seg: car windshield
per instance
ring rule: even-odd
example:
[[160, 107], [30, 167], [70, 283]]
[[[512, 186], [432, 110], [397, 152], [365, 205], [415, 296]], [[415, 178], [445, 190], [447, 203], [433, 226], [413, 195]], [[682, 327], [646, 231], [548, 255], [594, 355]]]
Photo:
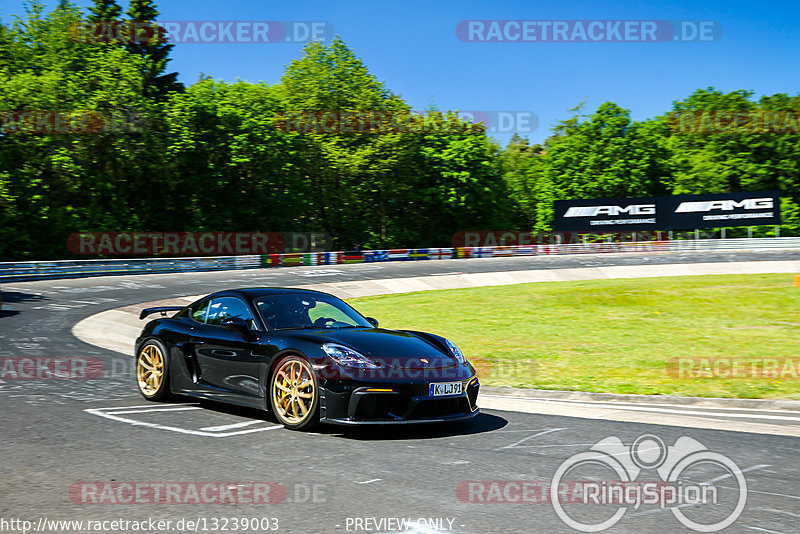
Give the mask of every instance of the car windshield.
[[256, 307], [264, 320], [273, 330], [328, 328], [342, 328], [373, 327], [370, 323], [354, 309], [338, 298], [327, 295], [290, 293], [263, 297], [255, 301]]

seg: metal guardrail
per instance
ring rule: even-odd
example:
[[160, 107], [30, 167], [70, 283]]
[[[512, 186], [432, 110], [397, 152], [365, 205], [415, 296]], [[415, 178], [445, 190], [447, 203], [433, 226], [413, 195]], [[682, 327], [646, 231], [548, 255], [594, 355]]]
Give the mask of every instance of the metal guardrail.
[[476, 258], [576, 254], [669, 252], [694, 251], [731, 251], [781, 249], [800, 249], [800, 237], [783, 237], [777, 238], [683, 240], [636, 242], [610, 242], [483, 247], [396, 249], [345, 252], [330, 252], [212, 257], [124, 259], [44, 261], [38, 262], [0, 262], [0, 282], [137, 274], [248, 269], [282, 266], [317, 265], [333, 265], [346, 263], [435, 260], [458, 258]]
[[230, 257], [164, 258], [101, 260], [69, 260], [34, 262], [0, 263], [0, 282], [49, 279], [77, 278], [82, 277], [180, 272], [226, 270], [253, 268], [261, 267], [260, 256], [234, 256]]

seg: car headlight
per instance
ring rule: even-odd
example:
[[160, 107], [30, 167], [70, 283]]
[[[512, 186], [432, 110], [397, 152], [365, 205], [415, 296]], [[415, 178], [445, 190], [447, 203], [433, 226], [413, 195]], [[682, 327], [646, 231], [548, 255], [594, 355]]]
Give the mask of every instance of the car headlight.
[[326, 343], [322, 345], [323, 351], [335, 361], [340, 364], [348, 367], [359, 368], [377, 368], [380, 366], [360, 353], [348, 347], [338, 344]]
[[461, 364], [467, 363], [467, 361], [463, 354], [459, 348], [459, 347], [449, 340], [445, 339], [447, 345], [451, 352]]

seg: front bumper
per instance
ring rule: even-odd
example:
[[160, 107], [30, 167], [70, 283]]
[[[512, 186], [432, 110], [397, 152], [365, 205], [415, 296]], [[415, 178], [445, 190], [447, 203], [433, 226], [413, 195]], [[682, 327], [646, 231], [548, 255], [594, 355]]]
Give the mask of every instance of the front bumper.
[[320, 388], [321, 421], [330, 423], [347, 425], [364, 424], [412, 424], [446, 422], [464, 420], [476, 416], [479, 412], [476, 402], [480, 386], [478, 379], [474, 375], [462, 381], [462, 393], [455, 395], [433, 397], [429, 395], [429, 381], [397, 384], [356, 382], [345, 381], [328, 383]]

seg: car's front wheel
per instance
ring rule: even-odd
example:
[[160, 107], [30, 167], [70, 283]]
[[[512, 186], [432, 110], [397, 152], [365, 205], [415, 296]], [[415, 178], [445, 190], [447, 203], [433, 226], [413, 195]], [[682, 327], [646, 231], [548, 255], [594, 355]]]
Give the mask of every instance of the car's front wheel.
[[279, 422], [289, 429], [298, 430], [310, 428], [319, 422], [319, 402], [318, 379], [307, 361], [297, 356], [289, 356], [280, 360], [276, 366], [270, 382], [270, 401], [272, 410]]
[[151, 339], [144, 343], [140, 349], [136, 361], [136, 374], [137, 384], [140, 392], [146, 399], [154, 401], [163, 401], [168, 399], [170, 395], [170, 390], [168, 376], [168, 366], [165, 347], [159, 340]]

